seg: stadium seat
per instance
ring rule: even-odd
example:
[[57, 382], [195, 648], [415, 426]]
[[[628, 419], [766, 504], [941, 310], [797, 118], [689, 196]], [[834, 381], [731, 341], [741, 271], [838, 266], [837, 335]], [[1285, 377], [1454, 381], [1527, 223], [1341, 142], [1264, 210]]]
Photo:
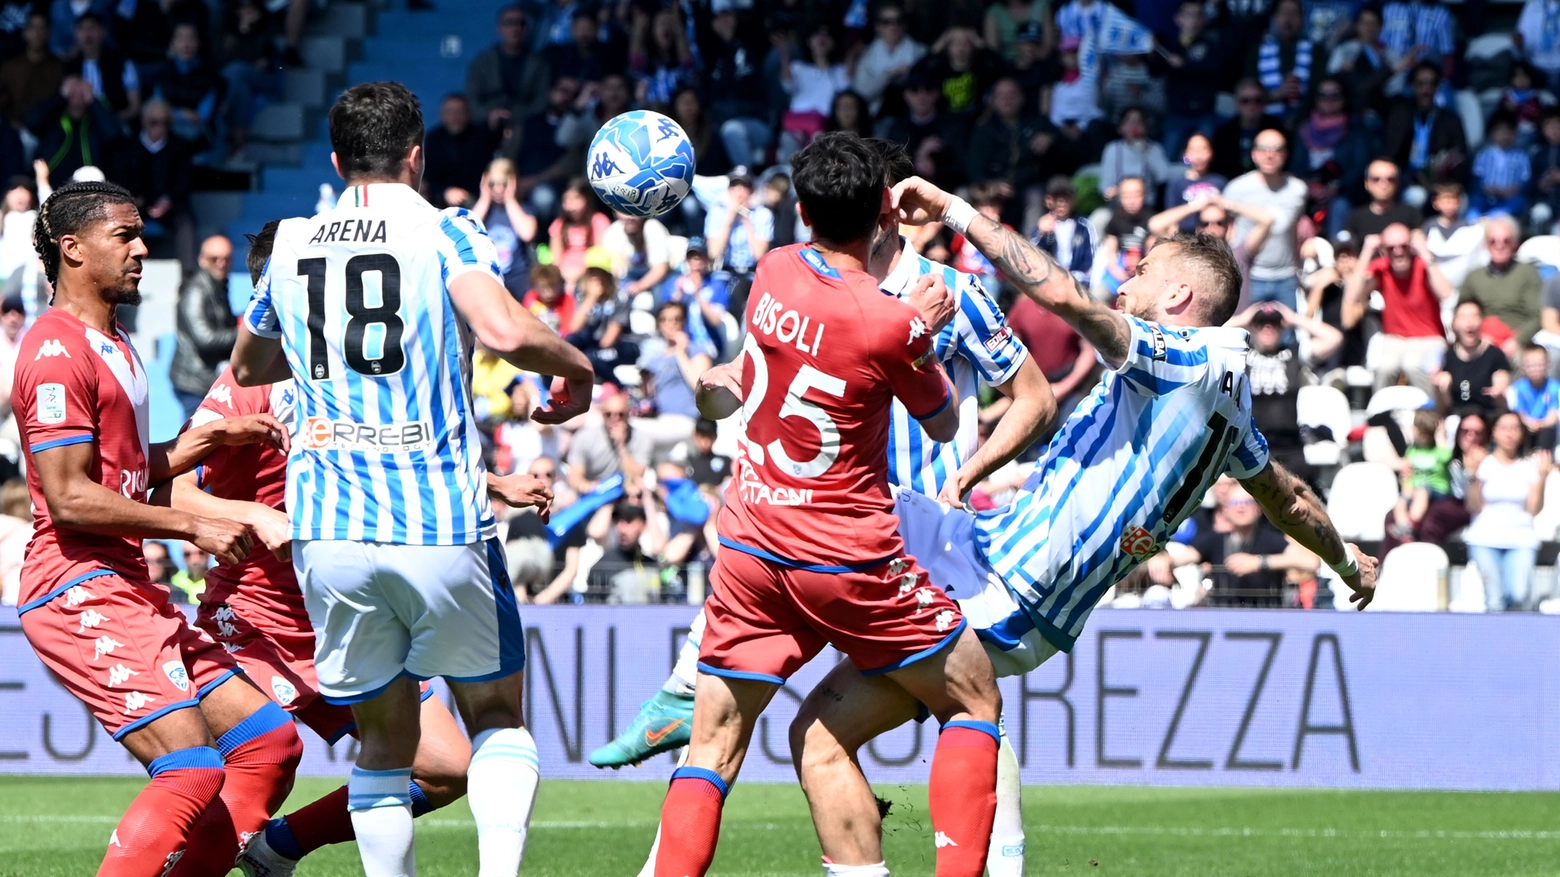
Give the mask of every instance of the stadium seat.
[[1560, 533], [1560, 472], [1551, 472], [1545, 486], [1543, 507], [1535, 517], [1534, 526], [1538, 536], [1543, 542], [1555, 541]]
[[671, 272], [681, 271], [685, 260], [689, 238], [677, 235], [669, 235], [667, 239], [668, 265]]
[[1376, 596], [1366, 611], [1430, 612], [1441, 611], [1446, 607], [1448, 599], [1449, 560], [1444, 550], [1437, 545], [1421, 542], [1403, 544], [1389, 552], [1383, 561], [1378, 576]]
[[1382, 388], [1373, 394], [1367, 406], [1367, 415], [1372, 416], [1387, 411], [1415, 410], [1427, 407], [1431, 404], [1431, 399], [1422, 389], [1408, 385], [1396, 385]]
[[1464, 56], [1469, 62], [1492, 59], [1504, 52], [1516, 52], [1515, 45], [1509, 33], [1489, 33], [1469, 39]]
[[1340, 535], [1347, 541], [1379, 541], [1385, 536], [1384, 519], [1395, 503], [1398, 493], [1398, 478], [1390, 467], [1377, 463], [1362, 462], [1348, 464], [1340, 469], [1333, 479], [1328, 501], [1328, 513]]
[[1516, 257], [1519, 261], [1542, 264], [1554, 267], [1560, 268], [1560, 236], [1550, 235], [1542, 235], [1533, 237], [1522, 243], [1517, 252]]
[[1299, 389], [1296, 402], [1296, 417], [1299, 425], [1315, 427], [1324, 426], [1331, 431], [1333, 439], [1313, 442], [1304, 447], [1306, 462], [1313, 466], [1333, 466], [1339, 464], [1343, 450], [1347, 443], [1352, 421], [1347, 397], [1340, 391], [1331, 386], [1306, 386]]
[[1485, 131], [1485, 121], [1478, 96], [1470, 90], [1455, 91], [1456, 110], [1463, 123], [1469, 150], [1476, 150], [1483, 142]]

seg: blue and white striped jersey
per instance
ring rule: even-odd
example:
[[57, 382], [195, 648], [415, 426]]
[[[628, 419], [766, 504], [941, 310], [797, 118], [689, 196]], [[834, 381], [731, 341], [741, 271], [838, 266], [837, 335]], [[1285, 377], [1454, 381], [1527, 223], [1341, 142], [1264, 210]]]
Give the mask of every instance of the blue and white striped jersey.
[[978, 553], [1023, 601], [1046, 638], [1063, 651], [1069, 650], [1104, 591], [1161, 548], [1199, 505], [1206, 491], [1222, 473], [1248, 479], [1268, 464], [1267, 443], [1251, 420], [1251, 396], [1246, 374], [1247, 332], [1224, 328], [1185, 329], [1166, 327], [1128, 317], [1132, 335], [1129, 357], [1071, 415], [1011, 505], [975, 516], [974, 537]]
[[892, 484], [934, 497], [940, 493], [947, 479], [973, 454], [977, 446], [979, 404], [977, 396], [980, 381], [995, 387], [1010, 380], [1028, 356], [1028, 351], [1007, 325], [1002, 313], [976, 277], [922, 257], [905, 240], [903, 252], [894, 270], [879, 284], [882, 291], [906, 299], [919, 276], [940, 273], [957, 300], [957, 313], [934, 341], [934, 349], [953, 383], [959, 408], [959, 428], [954, 442], [940, 444], [930, 439], [897, 397], [893, 402], [889, 442], [889, 477]]
[[484, 271], [502, 283], [495, 248], [479, 221], [462, 210], [437, 211], [410, 188], [395, 183], [348, 188], [334, 208], [310, 219], [289, 219], [279, 227], [273, 252], [243, 318], [255, 334], [281, 340], [298, 389], [298, 427], [289, 458], [287, 498], [295, 539], [368, 541], [420, 545], [460, 545], [491, 538], [496, 528], [486, 489], [479, 437], [472, 411], [469, 332], [448, 295], [449, 282], [466, 271]]

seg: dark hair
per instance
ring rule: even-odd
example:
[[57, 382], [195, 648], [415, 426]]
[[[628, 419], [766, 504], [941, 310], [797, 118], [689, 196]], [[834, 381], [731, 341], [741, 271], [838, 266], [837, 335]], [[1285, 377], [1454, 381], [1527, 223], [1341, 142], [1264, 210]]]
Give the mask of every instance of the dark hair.
[[802, 207], [806, 212], [816, 240], [834, 244], [848, 244], [868, 238], [876, 227], [881, 211], [885, 176], [883, 161], [862, 137], [848, 132], [824, 132], [792, 157], [792, 180]]
[[612, 518], [613, 522], [632, 521], [646, 521], [646, 511], [642, 505], [625, 498], [617, 501], [613, 507]]
[[981, 181], [973, 184], [970, 188], [969, 203], [975, 207], [1001, 207], [1005, 205], [1007, 200], [1003, 193], [1003, 184], [999, 181]]
[[458, 91], [454, 91], [445, 94], [441, 99], [441, 105], [452, 100], [457, 100], [467, 104], [469, 108], [471, 102], [467, 95], [463, 92]]
[[1431, 73], [1436, 77], [1437, 85], [1442, 81], [1442, 72], [1439, 64], [1433, 61], [1428, 60], [1424, 60], [1415, 64], [1411, 71], [1409, 79], [1410, 85], [1416, 80], [1421, 72], [1427, 71]]
[[1071, 179], [1064, 175], [1054, 175], [1047, 183], [1044, 193], [1046, 197], [1065, 198], [1072, 199], [1076, 197], [1076, 191]]
[[1335, 258], [1339, 256], [1345, 256], [1358, 257], [1359, 253], [1359, 249], [1356, 243], [1352, 239], [1336, 240], [1332, 245]]
[[1463, 193], [1463, 189], [1460, 183], [1454, 180], [1447, 179], [1443, 179], [1435, 182], [1430, 186], [1432, 198], [1442, 195], [1452, 195], [1460, 198]]
[[545, 286], [562, 290], [565, 285], [561, 270], [556, 264], [536, 264], [529, 269], [529, 280], [532, 287]]
[[96, 24], [100, 27], [106, 28], [106, 23], [101, 15], [93, 11], [87, 11], [76, 18], [72, 27], [79, 27], [81, 24], [90, 22]]
[[350, 183], [356, 177], [393, 177], [398, 175], [410, 149], [423, 143], [424, 123], [418, 100], [405, 86], [394, 82], [371, 82], [355, 86], [343, 92], [329, 113], [330, 140], [342, 173]]
[[676, 301], [668, 300], [659, 305], [656, 309], [655, 313], [657, 318], [667, 311], [678, 311], [686, 321], [688, 315], [688, 308], [686, 304], [680, 301]]
[[916, 175], [914, 164], [903, 144], [882, 138], [867, 138], [866, 142], [878, 153], [884, 165], [886, 183], [891, 187], [908, 178]]
[[1242, 284], [1242, 273], [1229, 245], [1222, 237], [1200, 232], [1182, 232], [1163, 242], [1177, 245], [1176, 260], [1192, 263], [1206, 279], [1212, 281], [1212, 287], [1202, 292], [1200, 308], [1204, 325], [1219, 326], [1229, 321], [1234, 315], [1239, 301]]
[[1503, 126], [1515, 130], [1518, 124], [1518, 120], [1516, 114], [1507, 110], [1498, 110], [1492, 114], [1486, 127], [1486, 130], [1491, 132], [1497, 127]]
[[1472, 306], [1477, 309], [1482, 318], [1485, 312], [1482, 302], [1475, 298], [1468, 298], [1460, 301], [1454, 306], [1454, 316], [1456, 311], [1466, 306]]
[[271, 220], [264, 225], [258, 234], [245, 234], [249, 247], [246, 264], [252, 283], [257, 285], [271, 256], [280, 220]]
[[[862, 96], [853, 90], [847, 89], [836, 93], [831, 104], [830, 112], [827, 122], [827, 129], [833, 131], [851, 131], [865, 137], [871, 131], [872, 125], [870, 106]], [[858, 110], [857, 122], [853, 128], [845, 128], [840, 121], [836, 111], [838, 103], [842, 99], [854, 101]]]
[[513, 13], [519, 13], [525, 21], [528, 26], [530, 22], [530, 16], [522, 3], [510, 3], [501, 7], [498, 11], [496, 20], [500, 20], [506, 15]]
[[1138, 116], [1140, 122], [1147, 123], [1147, 114], [1143, 107], [1139, 105], [1133, 104], [1122, 108], [1117, 118], [1118, 125], [1124, 122], [1128, 115], [1135, 114]]
[[1521, 345], [1521, 354], [1525, 355], [1529, 353], [1536, 352], [1544, 355], [1547, 361], [1548, 356], [1548, 352], [1544, 345], [1531, 342]]
[[94, 181], [71, 181], [55, 189], [39, 210], [33, 233], [35, 250], [44, 263], [46, 276], [51, 285], [56, 285], [61, 263], [60, 240], [63, 236], [76, 234], [89, 225], [106, 219], [107, 209], [114, 204], [135, 204], [134, 198], [129, 191], [113, 183]]
[[1356, 24], [1359, 16], [1368, 13], [1372, 14], [1380, 22], [1384, 22], [1384, 13], [1382, 7], [1375, 5], [1368, 4], [1360, 8], [1356, 16]]

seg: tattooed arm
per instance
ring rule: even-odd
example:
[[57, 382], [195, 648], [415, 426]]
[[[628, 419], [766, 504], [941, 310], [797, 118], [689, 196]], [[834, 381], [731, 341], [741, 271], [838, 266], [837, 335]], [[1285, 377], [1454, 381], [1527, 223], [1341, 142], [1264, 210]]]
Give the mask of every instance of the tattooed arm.
[[1260, 472], [1240, 482], [1263, 509], [1267, 518], [1279, 529], [1334, 568], [1348, 563], [1351, 554], [1358, 563], [1358, 571], [1344, 578], [1344, 582], [1354, 593], [1349, 599], [1363, 609], [1374, 597], [1376, 561], [1351, 544], [1346, 544], [1333, 526], [1320, 500], [1305, 482], [1271, 460]]
[[[1107, 365], [1117, 369], [1126, 361], [1131, 339], [1131, 329], [1121, 313], [1090, 297], [1067, 270], [1019, 234], [984, 216], [977, 216], [969, 225], [965, 237], [997, 267], [1003, 276], [1037, 303], [1059, 316], [1096, 347]], [[916, 225], [943, 220], [956, 198], [919, 177], [912, 177], [894, 187], [894, 198], [903, 222]]]

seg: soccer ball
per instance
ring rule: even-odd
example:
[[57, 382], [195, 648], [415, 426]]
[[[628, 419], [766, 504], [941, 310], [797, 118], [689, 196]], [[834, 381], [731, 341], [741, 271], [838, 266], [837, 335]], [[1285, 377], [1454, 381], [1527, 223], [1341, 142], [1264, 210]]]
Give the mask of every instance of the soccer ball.
[[682, 128], [672, 119], [656, 112], [639, 110], [621, 114], [608, 121], [593, 138], [587, 155], [587, 174], [594, 191], [611, 210], [638, 217], [658, 216], [671, 209], [688, 194], [693, 180], [696, 161], [692, 145]]

